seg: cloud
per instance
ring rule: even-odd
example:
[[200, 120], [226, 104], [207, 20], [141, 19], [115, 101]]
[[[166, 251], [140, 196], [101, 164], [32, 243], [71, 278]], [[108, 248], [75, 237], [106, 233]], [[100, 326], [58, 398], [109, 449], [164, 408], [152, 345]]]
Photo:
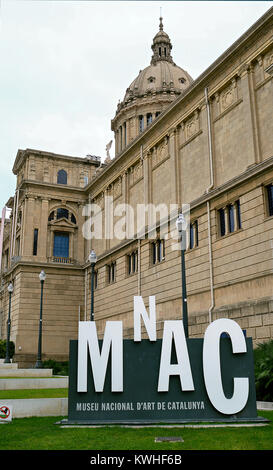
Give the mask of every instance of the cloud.
[[0, 168], [1, 172], [0, 199], [2, 206], [9, 196], [9, 187], [13, 192], [14, 180], [11, 170], [18, 148], [35, 148], [63, 154], [84, 156], [88, 153], [105, 156], [105, 144], [114, 138], [110, 128], [110, 120], [114, 117], [118, 100], [123, 98], [126, 89], [135, 78], [140, 70], [149, 65], [152, 52], [150, 47], [159, 25], [159, 7], [163, 6], [163, 24], [172, 41], [174, 61], [196, 78], [227, 48], [271, 6], [272, 2], [204, 2], [110, 1], [14, 1], [2, 0], [0, 13], [1, 25], [0, 57], [1, 61], [0, 80]]

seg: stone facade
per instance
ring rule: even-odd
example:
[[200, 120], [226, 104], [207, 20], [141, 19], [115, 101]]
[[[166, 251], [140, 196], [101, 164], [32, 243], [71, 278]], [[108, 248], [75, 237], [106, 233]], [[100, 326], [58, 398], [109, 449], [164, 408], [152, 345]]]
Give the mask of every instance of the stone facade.
[[[47, 275], [44, 290], [43, 357], [66, 358], [70, 339], [77, 338], [77, 321], [90, 318], [90, 265], [88, 255], [93, 248], [97, 255], [94, 305], [97, 328], [101, 336], [106, 320], [122, 320], [126, 338], [131, 336], [133, 321], [133, 295], [142, 295], [147, 307], [149, 295], [156, 295], [158, 330], [160, 335], [163, 320], [181, 318], [181, 282], [180, 251], [173, 249], [176, 216], [175, 204], [180, 210], [184, 204], [190, 204], [189, 243], [185, 252], [190, 336], [202, 336], [208, 323], [218, 317], [234, 318], [253, 340], [255, 344], [273, 337], [273, 302], [272, 294], [273, 254], [273, 222], [268, 189], [273, 182], [273, 123], [272, 119], [273, 83], [270, 66], [273, 62], [273, 10], [270, 9], [195, 81], [190, 81], [173, 95], [171, 82], [161, 81], [157, 95], [140, 93], [119, 105], [111, 126], [116, 138], [116, 154], [114, 159], [101, 165], [97, 158], [80, 159], [27, 149], [18, 151], [13, 170], [17, 177], [17, 193], [7, 203], [13, 210], [4, 238], [2, 268], [2, 336], [4, 336], [8, 305], [7, 283], [12, 280], [14, 284], [11, 339], [16, 343], [16, 359], [22, 363], [33, 363], [36, 354], [40, 295], [39, 272], [44, 269]], [[163, 225], [157, 216], [153, 238], [147, 230], [147, 219], [139, 225], [137, 208], [140, 204], [169, 207]], [[89, 222], [88, 203], [101, 209], [102, 237], [90, 239], [83, 237], [83, 230]], [[114, 223], [120, 220], [119, 204], [128, 204], [132, 209], [123, 220], [127, 236], [122, 239], [112, 232], [109, 215], [113, 216]], [[67, 234], [69, 256], [54, 256], [56, 234]], [[149, 112], [153, 115], [150, 123], [139, 132], [137, 128], [138, 118]], [[125, 122], [122, 146], [118, 142], [120, 125]], [[160, 41], [171, 42], [165, 35], [160, 22]], [[154, 116], [159, 104], [163, 107], [160, 115]], [[65, 170], [67, 180], [63, 182], [60, 170]], [[37, 247], [34, 242], [34, 229], [38, 235]], [[130, 125], [133, 107], [135, 123]], [[109, 213], [108, 200], [114, 201]], [[166, 48], [168, 63], [172, 60]], [[130, 98], [130, 86], [126, 93]]]

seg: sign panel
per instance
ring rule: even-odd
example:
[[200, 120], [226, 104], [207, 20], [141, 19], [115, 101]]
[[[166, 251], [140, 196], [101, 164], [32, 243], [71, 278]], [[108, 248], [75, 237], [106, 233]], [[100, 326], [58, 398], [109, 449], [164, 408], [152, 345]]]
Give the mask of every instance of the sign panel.
[[[149, 314], [147, 313], [142, 297], [134, 296], [134, 340], [123, 340], [123, 328], [122, 321], [107, 321], [103, 340], [98, 340], [96, 325], [95, 321], [79, 322], [79, 332], [78, 341], [70, 341], [70, 362], [68, 412], [67, 424], [74, 423], [156, 423], [200, 421], [251, 421], [264, 420], [257, 417], [252, 340], [245, 337], [239, 325], [234, 320], [222, 318], [210, 323], [206, 330], [203, 338], [186, 338], [182, 320], [169, 320], [164, 322], [163, 335], [162, 339], [157, 339], [155, 297], [149, 297]], [[143, 322], [149, 339], [141, 340], [141, 322]]]
[[[247, 351], [241, 355], [232, 353], [231, 342], [229, 338], [221, 338], [220, 343], [221, 371], [221, 388], [224, 394], [224, 401], [232, 401], [235, 392], [234, 377], [247, 379], [249, 385], [246, 403], [239, 412], [230, 414], [230, 410], [223, 412], [219, 408], [217, 400], [213, 404], [207, 392], [202, 365], [204, 339], [188, 339], [187, 343], [193, 384], [193, 389], [183, 391], [181, 385], [181, 375], [168, 375], [168, 390], [158, 391], [159, 374], [162, 349], [162, 339], [155, 342], [143, 340], [139, 343], [129, 340], [123, 340], [123, 391], [112, 392], [112, 381], [111, 360], [109, 356], [103, 391], [99, 392], [95, 390], [94, 379], [90, 357], [87, 366], [87, 392], [77, 392], [78, 341], [70, 341], [70, 362], [68, 422], [87, 423], [135, 423], [168, 422], [236, 420], [250, 420], [257, 419], [255, 390], [252, 353], [252, 340], [247, 337], [246, 342]], [[177, 353], [172, 345], [171, 358], [171, 367], [177, 368]], [[99, 347], [102, 351], [102, 341], [99, 341]]]
[[6, 403], [0, 403], [0, 423], [5, 422], [11, 422], [12, 420], [12, 406]]

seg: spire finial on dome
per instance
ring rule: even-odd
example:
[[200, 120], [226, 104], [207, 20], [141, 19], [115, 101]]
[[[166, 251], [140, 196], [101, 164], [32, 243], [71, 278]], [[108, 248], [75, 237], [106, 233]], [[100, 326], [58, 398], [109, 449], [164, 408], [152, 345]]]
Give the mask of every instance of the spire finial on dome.
[[163, 21], [162, 13], [162, 9], [160, 6], [160, 16], [159, 21], [160, 19], [159, 30], [162, 31], [163, 31], [163, 26], [162, 19]]
[[159, 61], [167, 61], [173, 63], [173, 60], [171, 54], [172, 45], [169, 36], [164, 32], [163, 27], [163, 19], [161, 9], [160, 7], [160, 16], [159, 20], [160, 20], [158, 33], [154, 37], [152, 46], [153, 54], [151, 61], [151, 64], [155, 64]]

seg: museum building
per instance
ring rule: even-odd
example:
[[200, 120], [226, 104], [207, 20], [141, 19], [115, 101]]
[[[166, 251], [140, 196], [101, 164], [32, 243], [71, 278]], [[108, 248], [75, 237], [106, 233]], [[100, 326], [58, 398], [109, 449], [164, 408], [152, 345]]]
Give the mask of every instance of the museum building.
[[[160, 338], [164, 319], [182, 319], [180, 249], [174, 249], [177, 215], [185, 206], [189, 208], [185, 257], [189, 337], [202, 337], [209, 322], [222, 317], [235, 319], [256, 344], [273, 338], [273, 18], [272, 7], [195, 80], [182, 68], [174, 63], [171, 39], [165, 31], [160, 17], [159, 30], [153, 39], [151, 61], [128, 87], [123, 98], [118, 104], [111, 126], [115, 139], [115, 156], [111, 159], [108, 149], [104, 163], [98, 156], [74, 157], [32, 149], [18, 150], [13, 167], [17, 181], [15, 194], [5, 204], [12, 211], [8, 220], [2, 211], [3, 231], [1, 268], [0, 316], [1, 338], [5, 339], [10, 298], [11, 302], [11, 339], [15, 344], [15, 360], [21, 367], [34, 365], [37, 355], [41, 286], [39, 275], [42, 270], [47, 275], [43, 285], [43, 359], [67, 360], [69, 351], [69, 339], [77, 339], [79, 320], [89, 320], [92, 303], [99, 336], [103, 334], [106, 320], [123, 320], [124, 337], [131, 338], [133, 334], [133, 297], [141, 294], [148, 309], [150, 295], [156, 297], [157, 329]], [[99, 236], [90, 236], [96, 216], [101, 223]], [[148, 208], [139, 231], [138, 207]], [[91, 249], [97, 254], [93, 277], [89, 259]], [[156, 209], [153, 227], [147, 221], [151, 207]], [[112, 228], [120, 222], [123, 228], [123, 238]], [[162, 218], [160, 211], [163, 206], [169, 208]], [[11, 281], [13, 286], [12, 295], [7, 289]], [[91, 207], [97, 207], [97, 214], [89, 212]], [[121, 212], [124, 207], [130, 207], [130, 211]]]

